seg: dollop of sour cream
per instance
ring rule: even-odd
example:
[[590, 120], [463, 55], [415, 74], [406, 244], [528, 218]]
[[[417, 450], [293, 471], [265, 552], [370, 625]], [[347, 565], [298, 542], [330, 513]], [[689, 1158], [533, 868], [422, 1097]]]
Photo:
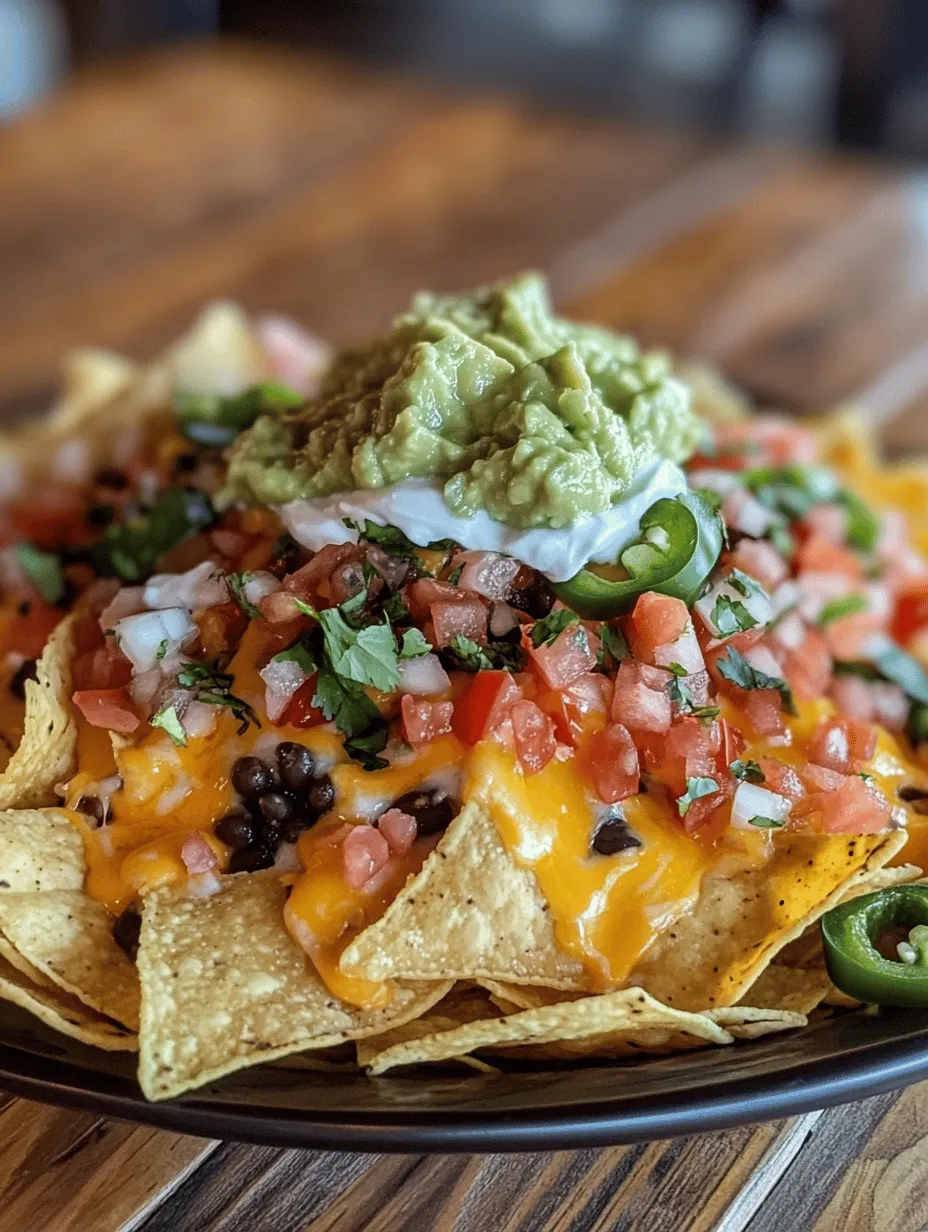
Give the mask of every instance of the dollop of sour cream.
[[688, 489], [685, 475], [677, 465], [663, 459], [639, 473], [620, 501], [603, 513], [565, 528], [516, 529], [493, 519], [483, 510], [468, 519], [454, 516], [443, 498], [441, 483], [424, 479], [408, 480], [388, 488], [344, 492], [321, 498], [292, 501], [276, 509], [288, 531], [299, 543], [315, 552], [325, 545], [357, 541], [357, 532], [345, 525], [345, 518], [363, 525], [365, 520], [401, 529], [414, 544], [423, 545], [448, 537], [467, 549], [497, 552], [516, 558], [557, 582], [570, 579], [589, 562], [614, 563], [622, 549], [637, 538], [641, 516], [660, 498], [679, 496]]

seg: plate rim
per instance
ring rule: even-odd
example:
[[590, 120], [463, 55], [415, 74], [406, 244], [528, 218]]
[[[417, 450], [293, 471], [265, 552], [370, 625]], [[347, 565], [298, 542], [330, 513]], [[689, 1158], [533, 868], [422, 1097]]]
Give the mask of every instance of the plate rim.
[[[560, 1110], [467, 1113], [466, 1108], [422, 1112], [411, 1118], [403, 1112], [368, 1115], [278, 1108], [241, 1110], [234, 1104], [206, 1104], [194, 1097], [151, 1104], [140, 1095], [103, 1091], [93, 1084], [91, 1073], [82, 1081], [42, 1077], [31, 1071], [28, 1059], [39, 1065], [48, 1060], [0, 1041], [0, 1084], [16, 1095], [53, 1105], [91, 1111], [182, 1134], [275, 1147], [334, 1150], [361, 1153], [424, 1153], [511, 1152], [615, 1146], [720, 1130], [797, 1115], [878, 1095], [928, 1077], [928, 1031], [868, 1043], [865, 1047], [796, 1065], [787, 1078], [749, 1076], [693, 1088], [687, 1092], [654, 1093], [623, 1105], [578, 1103]], [[67, 1070], [77, 1068], [67, 1061], [58, 1061]]]

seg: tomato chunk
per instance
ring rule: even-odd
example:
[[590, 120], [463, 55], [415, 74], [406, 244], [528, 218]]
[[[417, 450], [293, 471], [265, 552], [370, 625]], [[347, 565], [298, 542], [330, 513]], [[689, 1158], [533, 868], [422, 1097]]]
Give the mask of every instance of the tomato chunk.
[[582, 767], [590, 778], [599, 797], [606, 803], [614, 803], [636, 794], [638, 790], [640, 777], [638, 752], [630, 734], [621, 724], [615, 723], [590, 736], [583, 746], [580, 753]]
[[124, 733], [134, 732], [140, 726], [140, 720], [134, 709], [126, 688], [113, 689], [93, 689], [76, 691], [72, 696], [72, 701], [90, 725]]
[[435, 645], [440, 648], [449, 645], [458, 635], [478, 644], [485, 642], [487, 633], [487, 610], [478, 599], [466, 599], [462, 601], [448, 602], [443, 601], [432, 603], [430, 610], [435, 636]]
[[509, 717], [509, 713], [513, 705], [522, 699], [522, 690], [507, 671], [482, 671], [472, 677], [459, 697], [455, 700], [451, 722], [453, 733], [466, 744], [473, 744], [492, 735]]
[[689, 612], [686, 605], [682, 600], [652, 592], [644, 592], [637, 601], [631, 617], [635, 641], [640, 646], [642, 653], [649, 654], [658, 646], [676, 641], [684, 632], [689, 622]]
[[521, 765], [526, 773], [537, 773], [549, 763], [556, 750], [556, 742], [553, 725], [550, 718], [533, 701], [519, 701], [512, 706], [511, 715], [516, 749]]
[[613, 719], [627, 727], [637, 731], [666, 732], [670, 728], [672, 713], [670, 697], [663, 679], [665, 675], [627, 658], [621, 663], [615, 684], [611, 711]]
[[449, 733], [452, 729], [453, 703], [449, 701], [433, 702], [404, 693], [401, 703], [402, 725], [406, 741], [414, 748], [422, 747], [440, 735]]
[[317, 677], [315, 674], [303, 682], [291, 698], [281, 715], [276, 725], [308, 728], [324, 723], [326, 720], [324, 712], [313, 704], [316, 688]]
[[575, 624], [564, 629], [552, 644], [531, 649], [528, 653], [531, 664], [548, 686], [554, 689], [563, 689], [596, 667], [596, 659], [590, 647], [589, 635], [582, 625]]
[[862, 567], [857, 557], [847, 549], [838, 546], [822, 535], [813, 531], [798, 550], [794, 564], [798, 572], [806, 571], [842, 574], [855, 581], [862, 578]]

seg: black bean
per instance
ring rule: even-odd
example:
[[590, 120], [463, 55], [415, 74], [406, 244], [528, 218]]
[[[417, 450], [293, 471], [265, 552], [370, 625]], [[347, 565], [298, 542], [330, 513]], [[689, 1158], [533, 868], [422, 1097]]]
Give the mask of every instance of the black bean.
[[293, 816], [295, 809], [292, 799], [281, 792], [270, 791], [261, 795], [258, 801], [258, 807], [266, 823], [275, 823], [279, 825]]
[[247, 814], [243, 812], [231, 812], [223, 817], [216, 823], [215, 830], [216, 837], [235, 851], [245, 847], [254, 842], [258, 835], [259, 829], [254, 820]]
[[19, 615], [24, 617], [30, 615], [32, 608], [32, 604], [30, 600], [25, 600], [20, 602], [17, 609]]
[[115, 515], [115, 511], [113, 505], [94, 504], [89, 506], [86, 512], [86, 519], [89, 525], [95, 527], [102, 528], [107, 526], [112, 522]]
[[530, 583], [526, 586], [512, 591], [509, 601], [513, 606], [537, 619], [543, 618], [549, 614], [554, 604], [555, 596], [546, 578], [541, 573], [535, 573]]
[[605, 855], [613, 855], [642, 845], [640, 840], [630, 829], [626, 820], [620, 811], [616, 810], [605, 815], [600, 821], [593, 836], [592, 845], [594, 852]]
[[299, 792], [307, 788], [313, 780], [315, 769], [315, 760], [309, 749], [293, 741], [284, 741], [277, 746], [276, 753], [280, 776], [285, 788], [291, 791]]
[[13, 696], [21, 700], [25, 700], [25, 680], [35, 680], [37, 676], [37, 659], [26, 659], [10, 679], [9, 688]]
[[328, 775], [322, 775], [314, 780], [307, 793], [306, 802], [310, 814], [317, 817], [327, 812], [333, 807], [335, 800], [335, 789], [331, 779]]
[[298, 814], [282, 823], [280, 833], [282, 840], [286, 842], [296, 842], [301, 833], [315, 825], [315, 818], [311, 818], [303, 814]]
[[273, 788], [274, 784], [273, 776], [267, 765], [257, 757], [247, 756], [237, 760], [232, 771], [232, 784], [239, 795], [245, 799], [256, 799]]
[[274, 853], [269, 846], [263, 843], [255, 843], [232, 853], [229, 862], [229, 873], [246, 872], [251, 872], [270, 867], [274, 862]]
[[112, 933], [114, 940], [133, 962], [137, 959], [141, 926], [141, 917], [136, 907], [129, 907], [124, 910], [113, 924]]
[[919, 815], [928, 815], [928, 790], [912, 785], [905, 785], [897, 788], [897, 796], [909, 805], [913, 812]]
[[95, 819], [100, 825], [105, 821], [106, 811], [103, 803], [97, 796], [91, 795], [82, 795], [78, 800], [76, 804], [76, 810]]
[[178, 473], [189, 472], [195, 470], [199, 463], [197, 455], [192, 452], [179, 454], [175, 459], [174, 464], [174, 470]]
[[417, 833], [419, 837], [434, 834], [446, 829], [454, 817], [456, 810], [455, 804], [450, 797], [440, 792], [420, 789], [406, 793], [391, 804], [390, 808], [396, 808], [414, 818], [417, 824]]
[[126, 475], [121, 471], [112, 467], [106, 467], [97, 472], [93, 479], [95, 485], [113, 490], [124, 490], [128, 485], [128, 480]]

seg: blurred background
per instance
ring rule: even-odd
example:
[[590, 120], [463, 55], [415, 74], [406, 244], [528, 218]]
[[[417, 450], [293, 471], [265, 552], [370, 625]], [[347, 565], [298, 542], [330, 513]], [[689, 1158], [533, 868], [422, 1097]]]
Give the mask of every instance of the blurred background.
[[0, 120], [30, 108], [81, 64], [128, 49], [165, 41], [237, 35], [317, 48], [485, 91], [517, 92], [570, 109], [731, 134], [780, 139], [814, 145], [850, 145], [911, 157], [928, 155], [928, 0], [0, 0]]

